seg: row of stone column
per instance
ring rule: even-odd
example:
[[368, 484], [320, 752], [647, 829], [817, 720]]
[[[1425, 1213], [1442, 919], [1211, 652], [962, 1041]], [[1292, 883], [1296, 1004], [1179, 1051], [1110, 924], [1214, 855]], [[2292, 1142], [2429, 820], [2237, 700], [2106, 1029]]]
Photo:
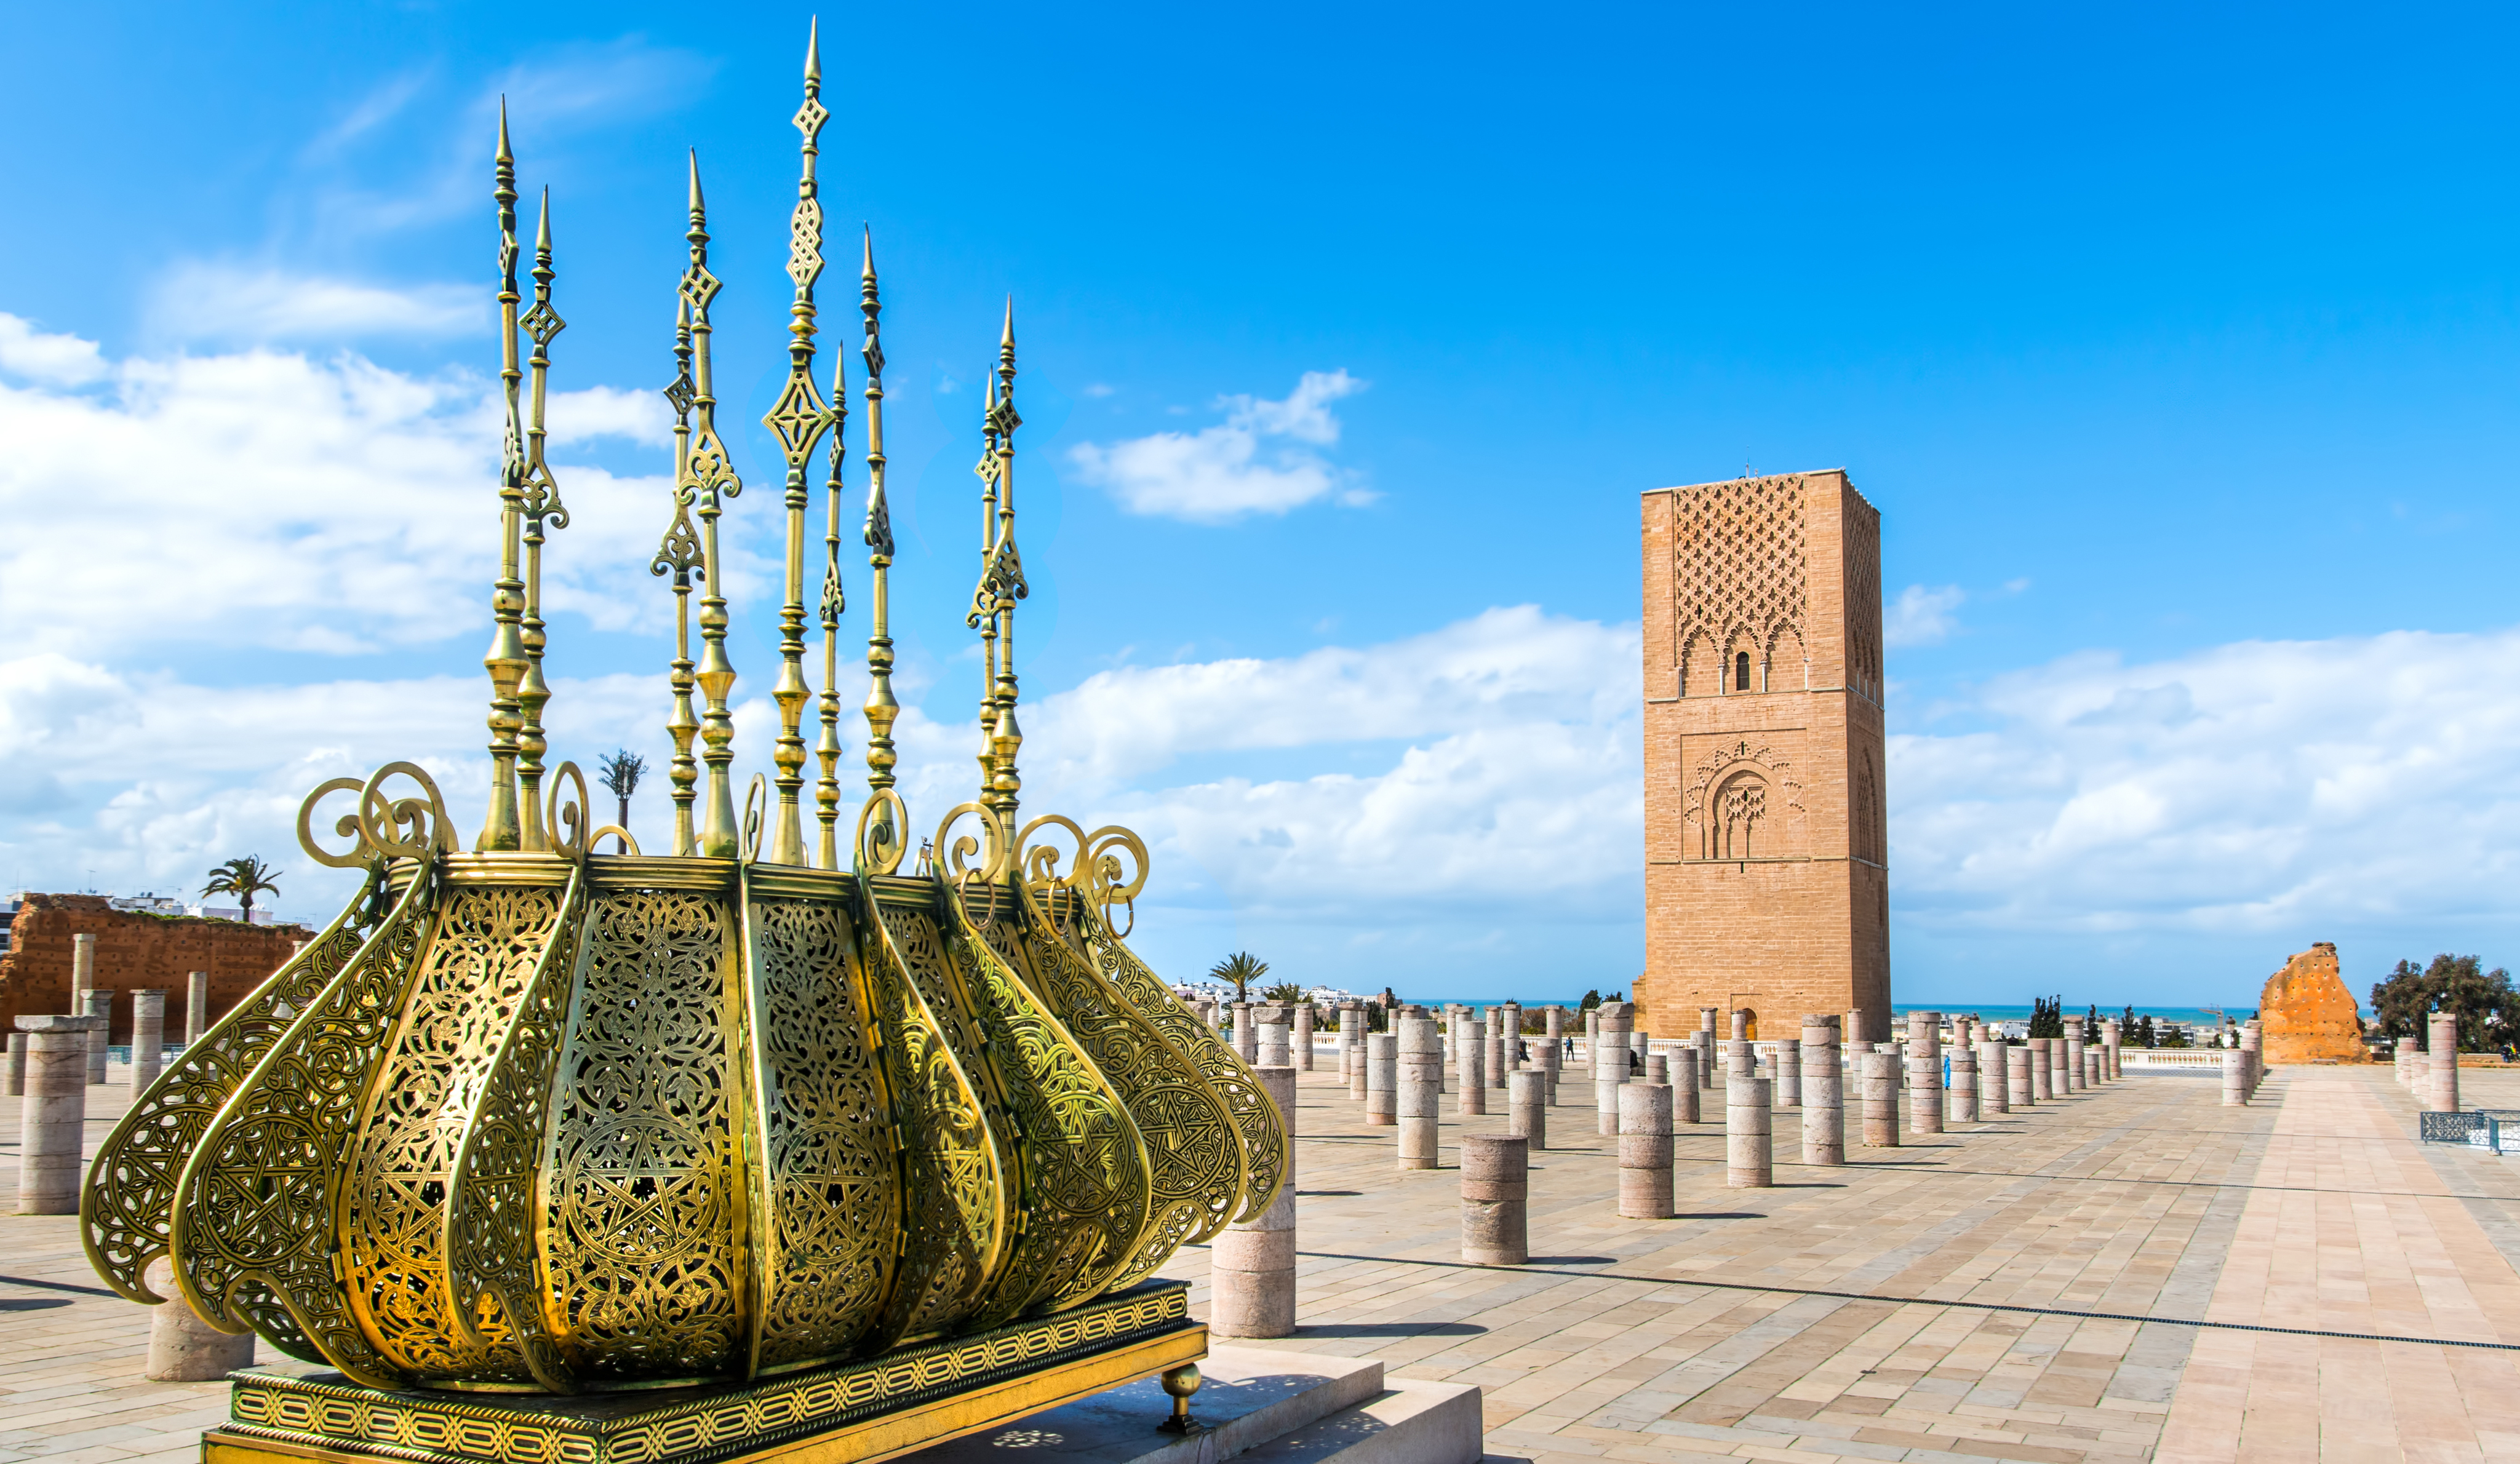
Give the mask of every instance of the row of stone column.
[[2416, 1050], [2410, 1042], [2399, 1042], [2395, 1057], [2395, 1075], [2399, 1083], [2416, 1095], [2424, 1112], [2458, 1112], [2460, 1108], [2456, 1019], [2453, 1014], [2437, 1012], [2427, 1015], [2426, 1050]]

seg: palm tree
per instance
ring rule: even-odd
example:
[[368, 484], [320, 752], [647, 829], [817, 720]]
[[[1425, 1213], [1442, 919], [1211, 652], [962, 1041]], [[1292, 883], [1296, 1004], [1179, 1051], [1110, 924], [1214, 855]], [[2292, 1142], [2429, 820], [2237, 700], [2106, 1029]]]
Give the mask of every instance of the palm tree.
[[262, 892], [280, 893], [276, 880], [281, 872], [267, 866], [257, 856], [235, 858], [208, 871], [210, 878], [202, 891], [204, 898], [217, 894], [231, 894], [239, 897], [243, 921], [249, 924], [255, 894]]
[[[619, 825], [626, 829], [629, 817], [629, 803], [645, 770], [644, 758], [625, 749], [599, 759], [600, 783], [616, 796], [619, 806]], [[616, 835], [616, 854], [627, 854], [626, 838]]]
[[1268, 963], [1257, 960], [1248, 952], [1235, 954], [1211, 968], [1209, 975], [1212, 979], [1232, 982], [1236, 988], [1238, 1001], [1247, 1001], [1247, 988], [1249, 983], [1258, 979], [1269, 970]]

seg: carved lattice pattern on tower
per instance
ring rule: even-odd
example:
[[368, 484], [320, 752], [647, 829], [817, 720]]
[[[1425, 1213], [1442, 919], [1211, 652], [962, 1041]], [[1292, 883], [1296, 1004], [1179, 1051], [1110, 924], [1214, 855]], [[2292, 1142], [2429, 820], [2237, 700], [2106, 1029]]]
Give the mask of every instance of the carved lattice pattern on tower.
[[1847, 647], [1846, 682], [1878, 704], [1883, 692], [1882, 595], [1880, 581], [1877, 520], [1865, 513], [1849, 512], [1845, 522]]
[[1805, 483], [1799, 474], [1722, 482], [1676, 498], [1674, 629], [1683, 659], [1683, 686], [1691, 686], [1689, 658], [1710, 652], [1720, 658], [1743, 636], [1758, 644], [1762, 666], [1773, 658], [1779, 634], [1789, 631], [1800, 641], [1806, 617]]

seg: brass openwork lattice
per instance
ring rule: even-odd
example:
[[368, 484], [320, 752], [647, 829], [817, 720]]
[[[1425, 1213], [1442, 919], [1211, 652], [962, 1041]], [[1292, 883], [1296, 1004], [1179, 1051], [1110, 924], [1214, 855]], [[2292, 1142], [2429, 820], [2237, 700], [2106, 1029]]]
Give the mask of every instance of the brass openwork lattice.
[[[758, 1378], [875, 1358], [1068, 1314], [1147, 1279], [1176, 1249], [1268, 1206], [1286, 1167], [1282, 1123], [1250, 1070], [1124, 944], [1149, 865], [1135, 833], [1019, 813], [1015, 611], [1029, 593], [1016, 544], [1016, 361], [1011, 306], [995, 351], [983, 425], [981, 558], [968, 621], [983, 641], [977, 796], [948, 813], [909, 870], [910, 809], [896, 788], [878, 288], [870, 239], [860, 280], [870, 604], [867, 797], [850, 824], [837, 782], [843, 374], [815, 384], [816, 283], [824, 268], [819, 59], [808, 42], [799, 193], [791, 217], [789, 377], [766, 420], [785, 456], [787, 551], [775, 767], [742, 821], [735, 815], [728, 604], [717, 529], [742, 487], [714, 418], [706, 211], [693, 159], [683, 270], [675, 284], [675, 482], [655, 569], [676, 597], [669, 691], [675, 847], [650, 857], [618, 827], [596, 828], [577, 766], [546, 767], [542, 552], [568, 518], [544, 454], [556, 275], [547, 199], [520, 304], [516, 164], [503, 109], [495, 160], [506, 433], [489, 655], [492, 783], [482, 831], [465, 852], [431, 776], [408, 762], [317, 787], [300, 810], [299, 839], [314, 859], [363, 876], [344, 913], [171, 1064], [111, 1134], [91, 1172], [81, 1217], [93, 1264], [120, 1294], [150, 1304], [153, 1262], [205, 1319], [371, 1387], [569, 1393]], [[813, 463], [829, 434], [823, 563], [809, 615], [806, 554]], [[820, 708], [814, 841], [803, 825], [807, 705]], [[822, 628], [823, 689], [807, 685], [807, 626]], [[692, 654], [690, 598], [698, 585], [702, 648]]]

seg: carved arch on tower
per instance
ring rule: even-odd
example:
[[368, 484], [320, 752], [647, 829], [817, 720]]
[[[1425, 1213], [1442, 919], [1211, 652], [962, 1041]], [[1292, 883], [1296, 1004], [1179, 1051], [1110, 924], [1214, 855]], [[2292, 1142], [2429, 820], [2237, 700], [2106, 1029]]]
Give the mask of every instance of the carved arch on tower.
[[1690, 858], [1709, 861], [1732, 861], [1798, 856], [1805, 853], [1804, 808], [1800, 800], [1801, 786], [1788, 762], [1772, 747], [1736, 737], [1724, 742], [1699, 760], [1689, 778], [1683, 816], [1688, 828]]

